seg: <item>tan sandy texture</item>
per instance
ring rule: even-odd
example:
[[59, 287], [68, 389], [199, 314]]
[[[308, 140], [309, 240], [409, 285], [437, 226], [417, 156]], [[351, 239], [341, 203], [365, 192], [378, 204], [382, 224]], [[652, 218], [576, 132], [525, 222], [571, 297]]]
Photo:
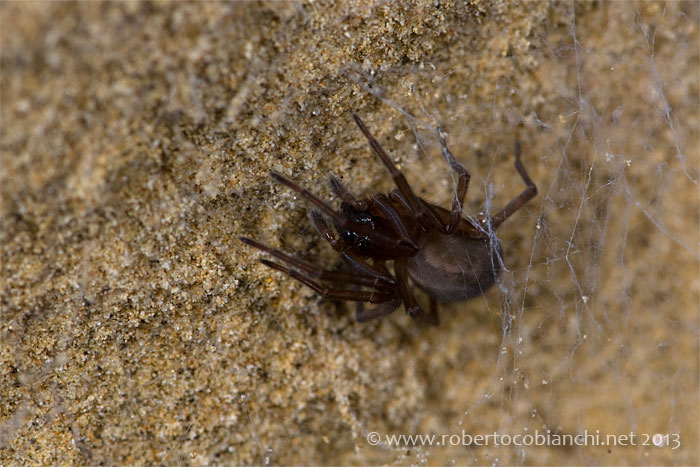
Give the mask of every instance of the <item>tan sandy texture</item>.
[[[698, 2], [528, 3], [434, 0], [410, 2], [264, 3], [0, 2], [2, 253], [0, 337], [0, 465], [171, 464], [542, 464], [693, 465], [698, 463], [698, 118]], [[513, 140], [522, 140], [524, 161], [541, 194], [499, 229], [508, 270], [485, 297], [442, 307], [440, 327], [417, 326], [402, 312], [364, 326], [353, 322], [351, 305], [320, 301], [314, 291], [255, 262], [262, 255], [236, 239], [245, 234], [332, 268], [341, 263], [308, 222], [308, 204], [266, 176], [270, 169], [286, 174], [326, 199], [333, 199], [326, 181], [331, 171], [363, 195], [389, 189], [392, 183], [351, 120], [359, 112], [422, 196], [448, 207], [453, 184], [433, 133], [421, 127], [414, 133], [398, 104], [426, 123], [444, 125], [452, 150], [473, 174], [465, 211], [496, 209], [524, 188], [512, 164]], [[636, 434], [636, 446], [478, 446], [369, 446], [367, 434], [531, 434], [564, 433]], [[669, 434], [671, 446], [641, 445], [653, 433]], [[359, 83], [393, 101], [381, 102]]]

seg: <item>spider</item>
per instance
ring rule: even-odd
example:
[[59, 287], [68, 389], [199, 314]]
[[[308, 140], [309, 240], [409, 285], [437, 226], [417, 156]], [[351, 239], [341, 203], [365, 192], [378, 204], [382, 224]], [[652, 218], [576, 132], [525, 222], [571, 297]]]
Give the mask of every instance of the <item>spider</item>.
[[[537, 194], [537, 188], [528, 175], [520, 159], [520, 143], [515, 143], [515, 167], [526, 186], [525, 190], [494, 215], [481, 220], [483, 225], [460, 216], [471, 174], [451, 155], [440, 128], [438, 132], [443, 156], [459, 179], [450, 211], [419, 198], [359, 117], [354, 114], [354, 119], [375, 153], [389, 172], [397, 188], [387, 194], [379, 194], [370, 199], [358, 199], [334, 176], [329, 177], [332, 190], [343, 202], [337, 210], [294, 182], [275, 172], [269, 172], [273, 179], [298, 193], [317, 208], [311, 211], [310, 219], [316, 230], [348, 263], [350, 270], [327, 270], [249, 238], [240, 237], [241, 241], [273, 256], [284, 264], [261, 258], [263, 264], [286, 274], [313, 289], [324, 299], [357, 302], [355, 318], [359, 322], [366, 322], [392, 313], [402, 304], [410, 317], [432, 325], [439, 324], [438, 303], [462, 301], [481, 295], [494, 284], [501, 270], [501, 250], [499, 241], [489, 234], [490, 229], [495, 230], [509, 217]], [[429, 296], [430, 308], [427, 313], [418, 303], [409, 287], [409, 279]], [[351, 286], [347, 289], [329, 287], [328, 282]], [[393, 261], [393, 275], [386, 265], [386, 261]], [[370, 308], [365, 308], [364, 303], [375, 304]]]

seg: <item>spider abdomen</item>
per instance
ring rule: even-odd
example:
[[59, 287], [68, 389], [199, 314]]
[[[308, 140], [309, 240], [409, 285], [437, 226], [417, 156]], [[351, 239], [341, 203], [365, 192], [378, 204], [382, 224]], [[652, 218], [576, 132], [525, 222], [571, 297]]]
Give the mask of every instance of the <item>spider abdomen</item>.
[[449, 302], [462, 301], [482, 294], [493, 285], [500, 271], [501, 244], [492, 242], [489, 238], [475, 238], [459, 234], [447, 235], [434, 231], [421, 238], [419, 253], [408, 259], [408, 272], [414, 283], [428, 294], [441, 302]]

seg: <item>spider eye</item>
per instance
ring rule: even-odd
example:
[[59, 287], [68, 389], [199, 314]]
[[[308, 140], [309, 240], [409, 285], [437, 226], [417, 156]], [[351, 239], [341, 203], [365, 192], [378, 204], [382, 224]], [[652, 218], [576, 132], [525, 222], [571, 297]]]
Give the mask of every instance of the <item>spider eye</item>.
[[370, 242], [368, 238], [363, 236], [358, 238], [357, 239], [355, 243], [355, 249], [359, 252], [365, 251], [369, 246]]

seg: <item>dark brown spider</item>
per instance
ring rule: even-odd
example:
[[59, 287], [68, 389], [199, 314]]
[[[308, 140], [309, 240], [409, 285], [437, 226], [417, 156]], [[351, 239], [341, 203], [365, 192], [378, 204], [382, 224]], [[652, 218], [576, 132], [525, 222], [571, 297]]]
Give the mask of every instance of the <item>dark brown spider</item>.
[[[466, 300], [482, 294], [493, 285], [501, 269], [499, 241], [488, 231], [495, 230], [509, 217], [538, 193], [520, 160], [520, 144], [515, 143], [515, 167], [528, 188], [492, 217], [483, 220], [481, 224], [461, 217], [462, 206], [471, 176], [449, 151], [441, 131], [438, 131], [443, 155], [458, 178], [457, 192], [450, 211], [425, 201], [418, 197], [358, 116], [354, 115], [355, 121], [368, 140], [371, 147], [392, 176], [397, 188], [388, 194], [380, 194], [370, 199], [356, 199], [336, 177], [330, 176], [331, 188], [342, 201], [340, 209], [336, 211], [314, 195], [278, 173], [270, 172], [272, 178], [297, 192], [320, 210], [311, 210], [310, 218], [315, 228], [351, 267], [351, 271], [329, 271], [248, 238], [240, 237], [243, 242], [268, 253], [284, 262], [287, 266], [261, 258], [263, 264], [283, 272], [313, 289], [325, 299], [357, 301], [356, 320], [364, 322], [392, 313], [403, 303], [407, 313], [412, 317], [434, 325], [438, 324], [437, 302], [452, 302]], [[430, 297], [430, 312], [426, 313], [418, 304], [409, 287], [409, 278]], [[355, 286], [354, 290], [331, 288], [323, 285], [322, 281]], [[387, 267], [386, 261], [394, 260], [394, 276]], [[370, 309], [364, 309], [363, 302], [378, 304]], [[323, 215], [331, 219], [338, 238]]]

